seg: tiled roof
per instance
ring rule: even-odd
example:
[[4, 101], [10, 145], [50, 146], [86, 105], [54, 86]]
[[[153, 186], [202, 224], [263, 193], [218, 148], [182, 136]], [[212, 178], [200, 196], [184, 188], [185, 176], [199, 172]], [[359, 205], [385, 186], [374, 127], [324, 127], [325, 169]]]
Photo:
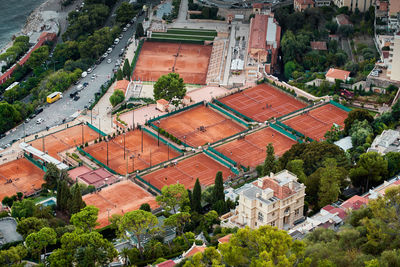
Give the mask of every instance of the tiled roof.
[[345, 14], [341, 14], [337, 16], [336, 17], [337, 21], [339, 25], [339, 26], [346, 25], [353, 25], [350, 21], [348, 17], [349, 16], [343, 15]]
[[188, 258], [194, 255], [199, 252], [201, 252], [201, 253], [205, 251], [206, 247], [205, 245], [201, 246], [200, 246], [195, 245], [191, 247], [184, 255], [185, 258]]
[[156, 265], [156, 267], [171, 267], [175, 266], [175, 262], [172, 260], [169, 260], [165, 261]]
[[332, 68], [330, 68], [326, 75], [327, 78], [330, 78], [337, 79], [345, 81], [350, 76], [350, 72], [348, 71]]
[[360, 196], [356, 195], [342, 203], [341, 206], [342, 208], [356, 210], [360, 208], [368, 203], [368, 199], [366, 199]]
[[[274, 192], [274, 196], [280, 199], [284, 199], [295, 193], [295, 192], [290, 189], [287, 185], [280, 186], [278, 183], [278, 182], [271, 178], [266, 178], [263, 180], [263, 184], [261, 188], [264, 190], [267, 188], [269, 188], [273, 190]], [[252, 183], [256, 186], [257, 186], [257, 182]]]
[[167, 105], [168, 103], [168, 101], [164, 99], [160, 99], [156, 101], [158, 104]]
[[225, 243], [229, 242], [229, 241], [232, 236], [232, 234], [229, 234], [225, 236], [218, 239], [218, 242], [221, 243]]
[[129, 83], [129, 81], [125, 80], [121, 80], [117, 81], [114, 87], [114, 90], [121, 90], [125, 93], [128, 87]]
[[314, 50], [323, 50], [323, 51], [327, 50], [327, 47], [326, 42], [318, 41], [314, 41], [316, 42], [310, 42], [311, 48]]
[[313, 5], [314, 3], [314, 1], [312, 0], [296, 0], [297, 3], [303, 5]]
[[83, 174], [78, 176], [77, 178], [81, 179], [89, 185], [93, 185], [97, 187], [102, 185], [105, 183], [112, 183], [118, 180], [117, 179], [114, 175], [113, 175], [103, 168], [99, 168], [101, 169], [94, 170]]
[[252, 21], [250, 32], [250, 37], [249, 48], [252, 49], [265, 49], [266, 47], [266, 37], [267, 33], [268, 21], [269, 16], [267, 15], [260, 14], [256, 14]]

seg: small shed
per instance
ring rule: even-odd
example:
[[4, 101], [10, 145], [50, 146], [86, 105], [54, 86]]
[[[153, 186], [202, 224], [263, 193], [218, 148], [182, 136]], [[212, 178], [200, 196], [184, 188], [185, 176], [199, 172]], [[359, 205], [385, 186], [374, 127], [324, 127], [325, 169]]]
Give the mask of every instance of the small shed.
[[169, 102], [167, 100], [163, 99], [160, 99], [156, 101], [157, 109], [163, 112], [166, 112], [168, 110]]

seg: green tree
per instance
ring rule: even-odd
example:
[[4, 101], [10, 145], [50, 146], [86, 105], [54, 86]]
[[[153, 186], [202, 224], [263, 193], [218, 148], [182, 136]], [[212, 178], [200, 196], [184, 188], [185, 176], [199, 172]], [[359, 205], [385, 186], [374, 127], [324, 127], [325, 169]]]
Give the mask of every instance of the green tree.
[[74, 214], [78, 212], [83, 208], [86, 206], [85, 202], [83, 201], [81, 191], [78, 185], [76, 183], [71, 189], [71, 198], [68, 204], [68, 209], [70, 214]]
[[46, 187], [49, 189], [55, 189], [57, 186], [59, 178], [60, 180], [61, 173], [59, 169], [57, 168], [55, 164], [51, 163], [50, 163], [46, 166], [47, 170], [43, 178], [46, 182]]
[[400, 152], [390, 152], [386, 154], [385, 155], [385, 159], [387, 160], [388, 164], [388, 177], [392, 177], [399, 173], [400, 171]]
[[48, 221], [45, 219], [41, 219], [34, 217], [27, 217], [29, 218], [24, 218], [18, 222], [17, 229], [16, 229], [18, 233], [19, 233], [25, 238], [30, 234], [36, 232], [45, 227], [48, 227], [49, 225]]
[[287, 170], [295, 174], [300, 182], [304, 184], [307, 178], [307, 177], [304, 172], [303, 164], [304, 164], [303, 160], [299, 159], [297, 159], [289, 161], [286, 167]]
[[123, 92], [120, 90], [115, 90], [113, 94], [111, 95], [109, 99], [112, 106], [114, 107], [120, 103], [124, 101], [125, 97]]
[[56, 243], [57, 237], [56, 233], [53, 229], [48, 227], [44, 227], [38, 232], [32, 233], [28, 235], [25, 241], [26, 242], [26, 246], [32, 251], [32, 254], [37, 254], [40, 262], [40, 255], [43, 250], [46, 255], [46, 249], [48, 245], [52, 245]]
[[185, 227], [190, 221], [191, 216], [190, 213], [186, 212], [179, 212], [181, 213], [174, 214], [164, 220], [164, 226], [171, 227], [175, 227], [178, 234], [179, 235], [183, 235], [185, 239], [188, 243], [188, 241], [184, 235], [184, 231]]
[[127, 238], [126, 233], [128, 231], [134, 235], [138, 243], [138, 247], [141, 255], [143, 256], [143, 249], [142, 240], [143, 236], [147, 234], [151, 234], [157, 230], [156, 226], [157, 226], [158, 222], [157, 217], [150, 213], [145, 211], [139, 210], [129, 212], [125, 213], [118, 223], [118, 229], [121, 236]]
[[4, 133], [10, 129], [16, 126], [17, 122], [21, 121], [22, 120], [21, 113], [17, 110], [15, 106], [10, 104], [6, 102], [0, 102], [0, 133]]
[[291, 77], [292, 79], [292, 74], [297, 68], [295, 62], [291, 61], [287, 61], [289, 62], [285, 63], [284, 68], [284, 74], [285, 78], [289, 80]]
[[223, 175], [221, 171], [218, 171], [216, 175], [214, 185], [213, 196], [214, 202], [223, 201], [223, 202], [225, 201], [225, 197], [223, 181]]
[[12, 211], [11, 213], [13, 218], [14, 217], [19, 219], [23, 218], [27, 218], [33, 216], [35, 208], [35, 204], [33, 200], [29, 199], [23, 199], [22, 201], [18, 201], [14, 202], [11, 209]]
[[151, 212], [151, 208], [149, 204], [148, 203], [144, 203], [140, 206], [140, 210], [147, 211], [147, 212]]
[[172, 184], [168, 186], [164, 186], [161, 191], [161, 195], [157, 196], [156, 199], [159, 205], [167, 211], [169, 211], [173, 210], [173, 214], [177, 212], [176, 208], [178, 205], [181, 211], [185, 211], [187, 206], [189, 202], [188, 193], [183, 184]]
[[215, 247], [207, 247], [203, 253], [197, 253], [187, 260], [183, 266], [186, 267], [198, 267], [217, 266], [226, 266], [222, 264], [222, 259], [221, 255], [217, 250]]
[[373, 134], [373, 130], [371, 126], [367, 120], [360, 121], [356, 120], [352, 123], [352, 125], [349, 131], [349, 135], [351, 136], [353, 146], [356, 147], [364, 145], [367, 139], [367, 137]]
[[144, 35], [144, 31], [142, 23], [138, 23], [136, 28], [135, 37], [137, 40], [139, 37], [143, 37]]
[[270, 175], [271, 172], [275, 172], [276, 170], [276, 162], [274, 148], [272, 144], [273, 143], [269, 143], [266, 148], [266, 157], [263, 166], [262, 176]]
[[130, 68], [129, 60], [127, 59], [125, 59], [123, 67], [123, 75], [126, 79], [130, 81], [131, 75], [131, 66]]
[[356, 110], [352, 110], [348, 113], [348, 117], [344, 120], [345, 126], [344, 131], [346, 135], [349, 134], [350, 129], [354, 121], [359, 120], [357, 121], [362, 121], [367, 120], [368, 123], [372, 123], [374, 119], [373, 118], [369, 113], [368, 111], [359, 109], [354, 109]]
[[28, 252], [24, 245], [19, 245], [17, 246], [13, 246], [6, 250], [1, 250], [0, 253], [0, 265], [3, 266], [22, 266], [21, 263], [24, 258], [28, 255]]
[[197, 177], [193, 191], [192, 202], [192, 210], [197, 212], [200, 213], [202, 212], [201, 197], [201, 188], [200, 183], [198, 178]]
[[172, 101], [174, 105], [175, 104], [180, 102], [186, 94], [186, 90], [185, 85], [182, 78], [180, 78], [178, 73], [169, 73], [169, 74], [161, 76], [154, 85], [154, 96], [156, 100], [160, 99], [164, 99], [168, 101]]
[[68, 209], [68, 203], [72, 196], [71, 195], [70, 189], [66, 180], [62, 180], [58, 182], [57, 191], [57, 209], [61, 211], [66, 212]]
[[100, 233], [93, 231], [88, 233], [84, 232], [80, 229], [79, 229], [71, 233], [64, 234], [61, 239], [61, 248], [54, 250], [48, 259], [50, 266], [102, 266], [107, 266], [118, 254], [112, 243], [103, 237]]
[[32, 69], [34, 69], [38, 67], [43, 64], [48, 57], [49, 55], [49, 47], [45, 45], [38, 48], [34, 51], [31, 54], [28, 60], [27, 61], [27, 65]]
[[119, 67], [116, 74], [116, 77], [117, 81], [122, 80], [125, 78], [122, 76], [124, 76], [122, 71]]
[[320, 179], [320, 187], [318, 195], [319, 201], [319, 207], [323, 207], [327, 205], [337, 201], [340, 191], [340, 179], [341, 173], [337, 166], [336, 160], [331, 158], [327, 158], [324, 163], [325, 167], [322, 169]]
[[367, 191], [371, 186], [379, 184], [383, 178], [387, 176], [388, 163], [383, 156], [376, 152], [368, 152], [361, 155], [359, 160], [356, 165], [355, 168], [351, 169], [349, 174], [353, 185], [357, 186], [361, 186], [363, 192]]
[[228, 243], [219, 244], [218, 248], [225, 263], [231, 266], [295, 266], [302, 263], [301, 267], [309, 264], [310, 260], [304, 257], [305, 245], [302, 241], [294, 240], [286, 231], [280, 230], [270, 226], [262, 226], [253, 230], [247, 227], [243, 229], [239, 229], [237, 233], [232, 235]]
[[94, 230], [94, 228], [99, 224], [97, 223], [98, 213], [99, 209], [93, 206], [86, 206], [80, 211], [72, 215], [70, 222], [76, 227], [81, 229], [86, 232], [90, 232]]
[[134, 17], [136, 12], [135, 11], [133, 5], [127, 2], [124, 2], [117, 8], [116, 13], [116, 20], [118, 23], [125, 24], [129, 22]]

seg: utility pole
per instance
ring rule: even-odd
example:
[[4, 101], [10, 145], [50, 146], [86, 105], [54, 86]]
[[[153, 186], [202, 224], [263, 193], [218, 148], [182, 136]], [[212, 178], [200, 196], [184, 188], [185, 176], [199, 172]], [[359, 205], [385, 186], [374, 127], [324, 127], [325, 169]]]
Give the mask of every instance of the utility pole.
[[42, 142], [42, 147], [44, 154], [45, 152], [45, 135], [43, 135]]
[[141, 129], [141, 151], [143, 154], [143, 129]]
[[135, 125], [134, 114], [134, 110], [132, 110], [132, 118], [133, 120], [132, 129], [135, 130]]
[[91, 111], [91, 124], [93, 124], [93, 116], [92, 115], [93, 109], [89, 110]]
[[152, 159], [151, 155], [152, 156], [151, 152], [152, 152], [150, 148], [150, 168], [152, 165], [151, 157]]

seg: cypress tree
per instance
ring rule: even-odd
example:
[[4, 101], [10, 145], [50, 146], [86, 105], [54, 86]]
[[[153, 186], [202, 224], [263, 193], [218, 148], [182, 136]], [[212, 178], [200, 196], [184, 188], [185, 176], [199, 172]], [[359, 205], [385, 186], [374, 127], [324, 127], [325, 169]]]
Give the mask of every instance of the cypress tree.
[[123, 73], [124, 77], [128, 80], [130, 80], [130, 76], [131, 70], [129, 62], [128, 58], [127, 60], [126, 58], [123, 66]]
[[197, 177], [196, 182], [193, 190], [192, 203], [192, 210], [197, 212], [200, 213], [202, 212], [201, 199], [201, 188], [200, 183], [198, 178]]
[[83, 200], [82, 199], [81, 191], [78, 185], [76, 185], [71, 189], [72, 196], [69, 202], [68, 208], [71, 215], [76, 213], [80, 211], [82, 208], [86, 206]]
[[220, 200], [223, 201], [225, 201], [225, 196], [224, 192], [223, 179], [222, 173], [220, 170], [216, 175], [214, 189], [213, 196], [214, 194], [214, 201], [216, 202]]
[[267, 152], [267, 153], [263, 167], [262, 175], [264, 176], [270, 174], [270, 172], [275, 172], [276, 168], [276, 164], [274, 150], [272, 143], [269, 143], [266, 148]]
[[123, 73], [121, 69], [119, 68], [117, 71], [116, 75], [116, 79], [119, 80], [123, 80]]
[[71, 196], [71, 193], [68, 185], [66, 181], [64, 180], [63, 180], [59, 182], [59, 187], [57, 191], [57, 206], [60, 211], [66, 211], [68, 208], [68, 204], [70, 200]]

